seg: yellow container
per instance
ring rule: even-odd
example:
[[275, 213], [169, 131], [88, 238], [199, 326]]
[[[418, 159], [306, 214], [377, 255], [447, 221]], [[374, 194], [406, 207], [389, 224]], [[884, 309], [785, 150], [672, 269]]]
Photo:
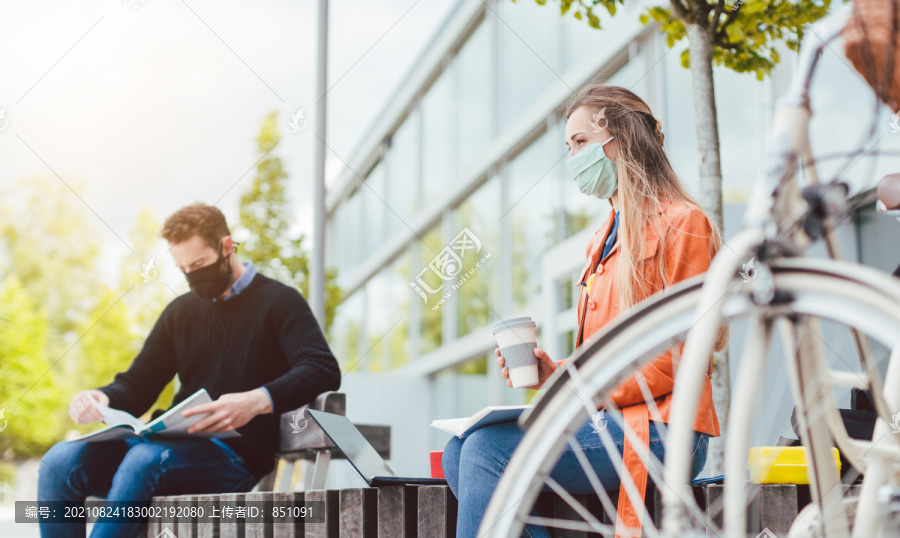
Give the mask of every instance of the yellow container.
[[[757, 484], [810, 484], [806, 466], [805, 452], [803, 447], [754, 447], [749, 450], [749, 472], [751, 482]], [[839, 475], [841, 466], [838, 449], [832, 447], [835, 467]]]

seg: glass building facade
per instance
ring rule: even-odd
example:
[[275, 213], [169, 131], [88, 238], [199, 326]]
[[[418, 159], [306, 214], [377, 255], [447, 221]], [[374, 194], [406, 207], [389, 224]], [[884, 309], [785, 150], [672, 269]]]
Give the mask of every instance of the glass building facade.
[[[528, 314], [538, 321], [538, 342], [556, 361], [572, 354], [576, 325], [574, 280], [583, 264], [586, 243], [610, 212], [609, 203], [580, 194], [565, 170], [564, 117], [566, 103], [580, 86], [597, 79], [629, 88], [645, 99], [664, 126], [667, 156], [691, 192], [697, 194], [697, 151], [690, 74], [679, 62], [685, 43], [668, 50], [658, 28], [638, 23], [639, 7], [625, 6], [598, 31], [568, 15], [561, 18], [555, 6], [526, 2], [462, 0], [396, 92], [397, 99], [387, 105], [374, 130], [366, 133], [355, 162], [329, 186], [326, 264], [337, 269], [345, 295], [328, 338], [348, 378], [405, 379], [427, 395], [414, 430], [429, 437], [429, 448], [439, 449], [447, 435], [429, 430], [424, 419], [466, 416], [486, 405], [522, 403], [532, 392], [507, 388], [497, 372], [491, 326], [502, 318]], [[774, 99], [787, 87], [795, 57], [791, 52], [767, 80], [715, 69], [725, 199], [731, 208], [745, 200], [758, 173]], [[822, 72], [840, 82], [822, 92], [822, 99], [840, 99], [847, 77], [833, 61]], [[379, 388], [372, 387], [368, 399], [379, 407]]]

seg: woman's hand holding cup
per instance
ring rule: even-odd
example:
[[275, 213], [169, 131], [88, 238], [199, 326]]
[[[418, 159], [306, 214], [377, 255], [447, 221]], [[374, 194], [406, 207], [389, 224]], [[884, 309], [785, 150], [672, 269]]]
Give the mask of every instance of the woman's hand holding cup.
[[[538, 360], [538, 383], [524, 388], [535, 389], [541, 388], [543, 384], [556, 370], [560, 366], [550, 358], [546, 351], [540, 348], [534, 348], [534, 355]], [[509, 371], [505, 364], [505, 360], [502, 356], [499, 348], [495, 348], [495, 353], [498, 357], [497, 362], [501, 369], [501, 374], [507, 381], [507, 386], [513, 387], [513, 384], [509, 377]]]

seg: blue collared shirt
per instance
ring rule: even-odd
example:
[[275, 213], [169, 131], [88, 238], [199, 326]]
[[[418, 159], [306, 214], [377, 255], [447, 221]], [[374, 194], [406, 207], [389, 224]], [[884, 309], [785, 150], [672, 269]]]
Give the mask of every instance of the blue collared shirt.
[[[229, 295], [223, 300], [228, 300], [242, 291], [249, 285], [257, 273], [257, 271], [254, 265], [251, 261], [242, 262], [245, 268], [245, 269], [239, 278], [232, 284]], [[217, 298], [213, 298], [213, 302], [217, 302]]]
[[619, 221], [620, 212], [616, 212], [614, 219], [614, 223], [608, 237], [606, 242], [604, 248], [601, 258], [601, 261], [610, 252], [616, 240], [617, 232]]

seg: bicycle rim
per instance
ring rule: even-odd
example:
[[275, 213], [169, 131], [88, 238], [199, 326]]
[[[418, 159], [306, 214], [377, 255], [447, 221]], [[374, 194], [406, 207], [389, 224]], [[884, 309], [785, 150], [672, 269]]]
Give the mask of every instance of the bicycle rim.
[[[565, 375], [555, 379], [538, 401], [534, 411], [521, 420], [528, 430], [506, 468], [482, 521], [479, 536], [520, 536], [525, 522], [529, 521], [531, 511], [548, 475], [575, 431], [585, 420], [585, 400], [592, 402], [600, 401], [624, 380], [632, 376], [661, 352], [681, 342], [693, 322], [700, 291], [704, 279], [702, 275], [677, 285], [637, 305], [628, 316], [619, 319], [596, 335], [586, 344]], [[900, 284], [889, 282], [896, 287], [890, 294], [883, 294], [879, 305], [859, 303], [857, 292], [871, 291], [871, 284], [858, 281], [852, 276], [861, 273], [883, 285], [888, 276], [873, 277], [874, 271], [846, 263], [815, 260], [790, 260], [772, 265], [777, 289], [788, 292], [794, 297], [788, 306], [758, 306], [753, 304], [744, 288], [722, 300], [722, 313], [726, 322], [764, 310], [771, 315], [798, 313], [829, 319], [851, 326], [866, 320], [874, 313], [873, 326], [865, 330], [877, 340], [893, 345], [900, 345], [900, 312], [894, 299], [900, 296]], [[694, 522], [690, 527], [715, 530], [715, 526], [690, 495], [680, 493], [678, 510]], [[609, 533], [611, 528], [584, 519], [594, 532]], [[855, 305], [859, 308], [828, 309], [835, 300]], [[645, 532], [650, 536], [662, 533], [645, 525]], [[839, 279], [845, 286], [832, 286]], [[809, 261], [813, 268], [804, 266], [804, 261]]]

